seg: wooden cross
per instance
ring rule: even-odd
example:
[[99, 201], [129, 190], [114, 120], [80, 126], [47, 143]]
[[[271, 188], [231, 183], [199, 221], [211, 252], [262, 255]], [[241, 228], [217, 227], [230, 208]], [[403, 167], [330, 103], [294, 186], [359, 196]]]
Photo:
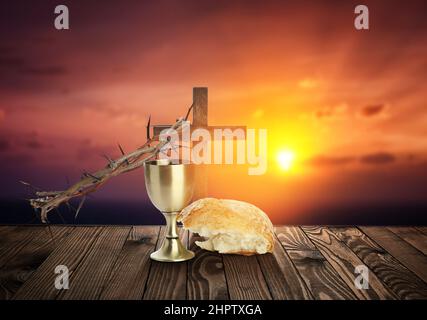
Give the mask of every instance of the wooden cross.
[[[212, 131], [215, 129], [229, 129], [233, 130], [238, 129], [243, 129], [246, 134], [246, 126], [209, 126], [208, 121], [208, 87], [193, 87], [193, 121], [191, 125], [191, 129], [198, 128], [204, 128]], [[208, 178], [207, 169], [206, 165], [198, 165], [198, 172], [195, 185], [195, 194], [192, 200], [196, 200], [208, 196]], [[171, 127], [171, 125], [153, 125], [153, 131], [154, 135], [159, 135], [161, 131], [167, 128]]]

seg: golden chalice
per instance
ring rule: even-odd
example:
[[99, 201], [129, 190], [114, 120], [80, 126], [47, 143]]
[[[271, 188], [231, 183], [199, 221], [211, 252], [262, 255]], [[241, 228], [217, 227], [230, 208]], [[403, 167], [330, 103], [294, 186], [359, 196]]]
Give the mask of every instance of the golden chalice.
[[166, 220], [166, 235], [161, 248], [150, 255], [151, 259], [164, 262], [176, 262], [188, 260], [194, 257], [194, 252], [186, 249], [181, 242], [177, 230], [176, 221], [178, 213], [191, 202], [193, 196], [195, 168], [193, 164], [184, 164], [181, 162], [173, 162], [167, 159], [148, 161], [144, 165], [144, 172], [146, 189], [150, 199], [156, 208], [162, 212]]

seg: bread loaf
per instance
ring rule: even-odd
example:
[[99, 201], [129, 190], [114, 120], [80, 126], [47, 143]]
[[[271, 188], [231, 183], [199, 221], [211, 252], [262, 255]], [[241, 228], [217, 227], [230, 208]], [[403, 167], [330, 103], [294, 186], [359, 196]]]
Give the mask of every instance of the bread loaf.
[[253, 205], [242, 201], [210, 198], [204, 198], [194, 202], [182, 210], [177, 219], [182, 222], [185, 228], [206, 238], [206, 241], [196, 241], [196, 244], [200, 247], [207, 250], [223, 253], [248, 255], [261, 254], [272, 252], [274, 243], [274, 233], [273, 226], [267, 215], [260, 209]]

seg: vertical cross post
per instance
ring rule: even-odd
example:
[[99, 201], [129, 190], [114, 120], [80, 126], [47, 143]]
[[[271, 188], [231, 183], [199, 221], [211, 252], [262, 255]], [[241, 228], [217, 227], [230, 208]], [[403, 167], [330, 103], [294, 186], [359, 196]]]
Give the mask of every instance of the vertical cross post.
[[208, 87], [194, 87], [193, 90], [193, 126], [198, 127], [208, 127]]
[[[194, 87], [193, 90], [193, 121], [192, 126], [197, 127], [208, 127], [208, 87]], [[196, 166], [196, 175], [195, 188], [193, 197], [193, 201], [198, 199], [203, 198], [208, 196], [208, 174], [206, 165], [201, 164]]]

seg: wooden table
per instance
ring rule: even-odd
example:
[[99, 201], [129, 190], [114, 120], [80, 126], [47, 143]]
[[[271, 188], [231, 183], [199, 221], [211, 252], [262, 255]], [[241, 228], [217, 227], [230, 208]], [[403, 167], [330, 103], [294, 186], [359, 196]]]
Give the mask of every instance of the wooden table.
[[[222, 255], [201, 250], [194, 243], [198, 236], [181, 230], [181, 237], [196, 253], [196, 258], [188, 262], [176, 263], [162, 263], [151, 261], [148, 255], [160, 245], [163, 232], [160, 226], [51, 226], [51, 234], [46, 226], [0, 226], [0, 299], [416, 299], [427, 299], [427, 227], [374, 227], [276, 226], [277, 239], [273, 254], [253, 256]], [[66, 265], [69, 271], [69, 290], [59, 290], [54, 287], [55, 269], [59, 265]], [[353, 282], [358, 275], [354, 272], [357, 265], [366, 265], [369, 269], [369, 290], [358, 290]]]

